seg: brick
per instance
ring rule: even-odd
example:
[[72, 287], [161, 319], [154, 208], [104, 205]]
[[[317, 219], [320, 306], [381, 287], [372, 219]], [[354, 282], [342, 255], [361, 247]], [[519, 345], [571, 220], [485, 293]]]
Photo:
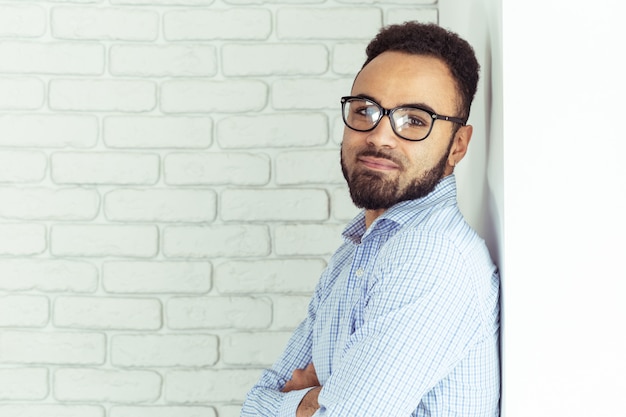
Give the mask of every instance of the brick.
[[211, 190], [167, 189], [151, 189], [147, 190], [135, 189], [117, 189], [105, 194], [104, 211], [107, 219], [115, 221], [186, 222], [210, 222], [216, 217], [216, 193]]
[[113, 365], [118, 366], [143, 367], [198, 367], [215, 365], [218, 358], [218, 337], [211, 335], [114, 335], [111, 342], [111, 360]]
[[324, 145], [328, 140], [328, 119], [323, 113], [299, 113], [289, 114], [273, 114], [254, 116], [231, 116], [220, 120], [217, 124], [217, 139], [220, 147], [225, 149], [234, 148], [306, 147]]
[[367, 44], [366, 42], [362, 42], [354, 43], [339, 43], [335, 45], [332, 50], [332, 69], [335, 73], [348, 76], [355, 77], [361, 68], [366, 59], [366, 54], [365, 52]]
[[124, 8], [92, 7], [57, 7], [52, 9], [51, 18], [52, 35], [57, 38], [72, 39], [113, 40], [144, 41], [152, 41], [157, 39], [159, 28], [159, 15], [155, 11]]
[[77, 297], [62, 296], [56, 299], [53, 312], [53, 319], [55, 326], [60, 327], [101, 329], [136, 330], [155, 330], [161, 328], [161, 304], [157, 299], [135, 298]]
[[382, 18], [380, 9], [376, 8], [302, 8], [285, 8], [278, 9], [276, 20], [277, 34], [280, 39], [338, 39], [342, 40], [351, 39], [371, 39], [382, 26]]
[[239, 7], [246, 7], [246, 5], [257, 5], [264, 4], [262, 5], [276, 4], [282, 6], [289, 4], [300, 5], [304, 4], [325, 3], [327, 0], [224, 0], [225, 3], [236, 5], [242, 5]]
[[331, 141], [337, 145], [341, 145], [343, 138], [343, 133], [346, 128], [341, 116], [337, 114], [331, 122]]
[[161, 293], [165, 294], [190, 293], [204, 293], [210, 290], [211, 284], [211, 265], [207, 262], [130, 261], [108, 261], [102, 265], [102, 277], [104, 289], [111, 293]]
[[204, 40], [227, 39], [252, 40], [264, 40], [268, 38], [272, 30], [272, 19], [270, 11], [259, 8], [234, 8], [223, 10], [212, 10], [194, 9], [166, 12], [163, 17], [164, 37], [168, 40]]
[[267, 76], [284, 75], [292, 75], [323, 74], [328, 69], [328, 51], [323, 45], [305, 44], [266, 44], [258, 45], [254, 44], [246, 45], [231, 44], [222, 47], [222, 66], [225, 76], [246, 76], [263, 75]]
[[222, 214], [222, 219], [226, 221], [320, 221], [328, 218], [328, 196], [324, 190], [314, 189], [267, 189], [257, 190], [229, 189], [222, 192], [220, 210]]
[[145, 112], [154, 109], [156, 104], [156, 87], [153, 82], [144, 80], [107, 80], [103, 79], [97, 80], [70, 80], [56, 79], [49, 82], [49, 99], [50, 107], [54, 110], [93, 111]]
[[276, 182], [281, 185], [314, 184], [341, 184], [345, 183], [341, 170], [340, 163], [340, 154], [339, 150], [320, 150], [316, 151], [288, 151], [277, 154], [275, 163], [276, 167]]
[[48, 395], [48, 371], [44, 368], [13, 368], [11, 369], [0, 369], [0, 400], [42, 400]]
[[277, 4], [281, 6], [288, 4], [300, 5], [304, 4], [323, 3], [327, 0], [268, 0], [224, 0], [226, 3], [235, 5], [243, 5], [240, 7], [247, 7], [244, 5], [258, 5], [262, 4], [266, 5], [273, 4]]
[[[414, 4], [411, 4], [412, 7], [408, 8], [400, 8], [388, 10], [385, 15], [385, 25], [398, 24], [408, 21], [419, 21], [425, 23], [438, 23], [438, 8], [416, 8]], [[428, 2], [421, 2], [424, 3], [436, 4], [436, 0]]]
[[39, 224], [30, 224], [22, 223], [20, 224], [0, 224], [0, 255], [34, 255], [42, 253], [46, 248], [46, 226]]
[[103, 128], [104, 143], [109, 147], [116, 148], [208, 148], [212, 142], [212, 132], [213, 126], [212, 119], [204, 117], [132, 116], [111, 116], [104, 119]]
[[275, 362], [283, 351], [291, 335], [291, 332], [258, 332], [256, 333], [234, 333], [228, 334], [222, 337], [221, 352], [221, 359], [225, 364], [234, 365], [269, 366]]
[[241, 406], [237, 405], [221, 405], [219, 406], [218, 407], [218, 413], [219, 417], [239, 417], [240, 415], [241, 410]]
[[7, 218], [33, 220], [31, 219], [52, 220], [90, 220], [95, 218], [99, 210], [99, 195], [97, 191], [80, 188], [64, 188], [60, 189], [36, 187], [18, 188], [0, 187], [0, 216]]
[[103, 333], [70, 333], [57, 331], [51, 332], [4, 331], [0, 332], [0, 355], [4, 363], [67, 365], [96, 365], [104, 363], [106, 352], [106, 339]]
[[49, 317], [49, 303], [47, 297], [34, 295], [6, 295], [0, 297], [0, 326], [5, 327], [43, 327], [48, 323]]
[[140, 76], [144, 77], [187, 76], [191, 77], [196, 76], [208, 77], [217, 74], [217, 52], [215, 46], [209, 45], [186, 45], [182, 46], [174, 45], [153, 46], [135, 45], [115, 45], [110, 48], [110, 70], [112, 74], [117, 75]]
[[160, 161], [159, 156], [155, 154], [111, 152], [92, 152], [88, 153], [74, 152], [58, 152], [51, 155], [51, 174], [54, 182], [60, 184], [106, 184], [129, 185], [150, 185], [158, 181]]
[[224, 113], [254, 112], [262, 110], [266, 106], [268, 91], [267, 85], [261, 81], [253, 80], [200, 81], [190, 80], [173, 80], [163, 82], [161, 89], [161, 110], [166, 113], [213, 113], [217, 112]]
[[182, 5], [195, 6], [208, 5], [213, 4], [216, 0], [110, 0], [110, 4], [129, 5], [177, 5], [184, 6]]
[[174, 153], [166, 156], [164, 162], [164, 171], [165, 183], [171, 185], [264, 185], [268, 183], [270, 178], [270, 161], [267, 155], [248, 153], [231, 153], [222, 152], [218, 153]]
[[109, 417], [170, 417], [174, 416], [179, 417], [218, 417], [214, 408], [210, 407], [196, 406], [113, 406], [110, 410]]
[[228, 261], [216, 266], [215, 271], [215, 286], [220, 293], [229, 294], [282, 293], [286, 294], [295, 293], [311, 293], [315, 287], [319, 277], [326, 265], [324, 261], [316, 259], [270, 259], [258, 261]]
[[[406, 4], [414, 6], [419, 5], [429, 5], [436, 4], [438, 0], [394, 0], [393, 4], [397, 5]], [[349, 3], [361, 5], [365, 3], [370, 4], [387, 4], [390, 2], [387, 0], [365, 0], [367, 1], [359, 0], [340, 0], [341, 4], [342, 3], [350, 4]], [[405, 20], [410, 20], [409, 18]]]
[[92, 264], [85, 262], [61, 260], [27, 259], [0, 259], [0, 290], [11, 291], [21, 291], [70, 292], [83, 293], [96, 291], [98, 284], [98, 275], [97, 268]]
[[32, 403], [28, 404], [20, 404], [0, 405], [0, 414], [4, 417], [105, 417], [105, 412], [101, 406], [85, 405], [67, 405], [39, 404]]
[[127, 403], [150, 402], [154, 401], [160, 396], [161, 378], [157, 372], [138, 370], [126, 370], [122, 371], [98, 369], [68, 369], [58, 369], [54, 375], [54, 394], [56, 400], [65, 401], [82, 401]]
[[[34, 151], [22, 151], [0, 150], [0, 183], [22, 183], [39, 182], [45, 177], [47, 165], [47, 158], [45, 153]], [[0, 132], [0, 144], [2, 135]], [[0, 126], [2, 119], [0, 115]]]
[[163, 236], [163, 252], [166, 257], [199, 258], [267, 256], [270, 251], [270, 240], [267, 227], [260, 225], [213, 225], [209, 226], [170, 226], [165, 228]]
[[94, 256], [98, 257], [107, 256], [150, 257], [157, 255], [158, 247], [158, 230], [155, 226], [117, 225], [86, 225], [53, 225], [51, 232], [51, 253], [56, 256]]
[[256, 329], [267, 328], [271, 321], [272, 311], [270, 302], [266, 299], [249, 297], [176, 297], [169, 300], [166, 307], [167, 326], [172, 329], [228, 329], [232, 328], [245, 329]]
[[44, 88], [44, 83], [39, 79], [32, 77], [20, 77], [8, 78], [2, 77], [0, 80], [0, 110], [34, 110], [39, 108], [43, 105], [45, 93]]
[[322, 224], [324, 225], [285, 225], [277, 226], [275, 230], [275, 250], [278, 255], [330, 255], [337, 249], [342, 242], [341, 235], [344, 225]]
[[332, 79], [295, 79], [285, 79], [276, 81], [272, 86], [272, 106], [276, 109], [282, 110], [307, 109], [321, 110], [324, 109], [331, 109], [339, 114], [340, 110], [340, 97], [349, 94], [351, 90], [352, 78]]
[[59, 148], [63, 147], [86, 148], [95, 146], [98, 139], [98, 118], [92, 115], [28, 114], [8, 114], [0, 116], [0, 146]]
[[294, 330], [307, 316], [308, 307], [310, 300], [310, 296], [285, 296], [273, 295], [271, 297], [273, 305], [273, 320], [271, 329], [280, 330]]
[[207, 370], [171, 371], [165, 375], [164, 394], [167, 401], [173, 403], [201, 403], [224, 402], [243, 402], [247, 392], [257, 381], [259, 376], [259, 370], [227, 369], [221, 370]]
[[27, 5], [0, 5], [0, 37], [10, 36], [13, 37], [37, 37], [44, 34], [46, 27], [46, 20], [45, 11], [42, 7]]
[[0, 56], [4, 59], [0, 60], [0, 73], [16, 73], [23, 74], [27, 73], [46, 74], [82, 75], [101, 75], [104, 70], [104, 57], [105, 49], [103, 45], [93, 44], [85, 44], [62, 42], [54, 42], [0, 41]]
[[361, 210], [355, 206], [350, 196], [347, 186], [336, 188], [331, 192], [331, 204], [333, 216], [336, 220], [351, 221]]

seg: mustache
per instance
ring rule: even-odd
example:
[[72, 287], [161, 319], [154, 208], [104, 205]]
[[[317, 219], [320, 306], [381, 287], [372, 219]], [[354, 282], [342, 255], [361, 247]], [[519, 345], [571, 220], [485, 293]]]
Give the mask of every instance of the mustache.
[[363, 157], [372, 157], [384, 159], [391, 161], [404, 169], [404, 165], [403, 161], [391, 154], [385, 152], [379, 149], [365, 149], [357, 153], [356, 158]]

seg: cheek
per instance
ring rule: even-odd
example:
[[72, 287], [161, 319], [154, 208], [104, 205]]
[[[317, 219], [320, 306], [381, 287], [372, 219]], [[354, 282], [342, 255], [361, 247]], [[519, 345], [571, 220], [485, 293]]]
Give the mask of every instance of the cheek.
[[347, 156], [354, 155], [354, 154], [358, 148], [361, 141], [359, 137], [357, 132], [352, 131], [346, 128], [344, 131], [341, 147], [344, 158]]
[[404, 153], [408, 167], [408, 171], [412, 174], [410, 175], [419, 177], [422, 173], [430, 169], [438, 162], [440, 157], [435, 150], [429, 147], [420, 147], [420, 149], [412, 149], [408, 152]]
[[346, 127], [344, 127], [342, 139], [342, 143], [347, 145], [358, 142], [359, 133], [352, 130]]

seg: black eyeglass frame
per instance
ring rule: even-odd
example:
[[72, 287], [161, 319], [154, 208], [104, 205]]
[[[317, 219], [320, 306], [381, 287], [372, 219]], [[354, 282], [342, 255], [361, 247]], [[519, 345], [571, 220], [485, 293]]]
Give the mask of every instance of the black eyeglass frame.
[[[389, 109], [385, 108], [375, 101], [369, 98], [360, 96], [341, 96], [342, 112], [342, 118], [346, 126], [354, 131], [363, 132], [368, 132], [373, 130], [377, 127], [384, 116], [388, 116], [393, 132], [399, 137], [405, 140], [416, 142], [425, 140], [431, 133], [436, 120], [442, 120], [447, 121], [465, 126], [467, 122], [466, 120], [460, 118], [449, 116], [440, 115], [428, 109], [417, 106], [399, 106]], [[430, 115], [433, 120], [427, 133], [422, 139], [410, 139], [403, 136], [397, 132], [392, 120], [394, 112], [399, 109], [408, 109], [415, 109], [423, 111]], [[369, 101], [378, 107], [380, 111], [380, 116], [370, 129], [357, 129], [349, 125], [346, 119], [345, 106], [350, 99], [355, 99]]]

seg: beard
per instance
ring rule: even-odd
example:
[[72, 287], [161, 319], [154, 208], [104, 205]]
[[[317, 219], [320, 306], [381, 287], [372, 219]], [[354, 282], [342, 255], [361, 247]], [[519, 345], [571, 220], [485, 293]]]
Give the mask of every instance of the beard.
[[[425, 172], [418, 178], [413, 179], [404, 186], [400, 186], [401, 175], [394, 178], [388, 179], [380, 173], [364, 169], [354, 169], [352, 173], [349, 173], [344, 161], [343, 146], [341, 150], [341, 161], [342, 173], [348, 184], [351, 197], [356, 207], [369, 210], [387, 209], [401, 202], [421, 198], [429, 194], [443, 177], [446, 166], [447, 158], [452, 144], [452, 140], [447, 150], [434, 167]], [[400, 166], [400, 172], [406, 171], [406, 164], [391, 155], [378, 150], [367, 149], [358, 153], [355, 159], [361, 156], [369, 156], [388, 159]]]

